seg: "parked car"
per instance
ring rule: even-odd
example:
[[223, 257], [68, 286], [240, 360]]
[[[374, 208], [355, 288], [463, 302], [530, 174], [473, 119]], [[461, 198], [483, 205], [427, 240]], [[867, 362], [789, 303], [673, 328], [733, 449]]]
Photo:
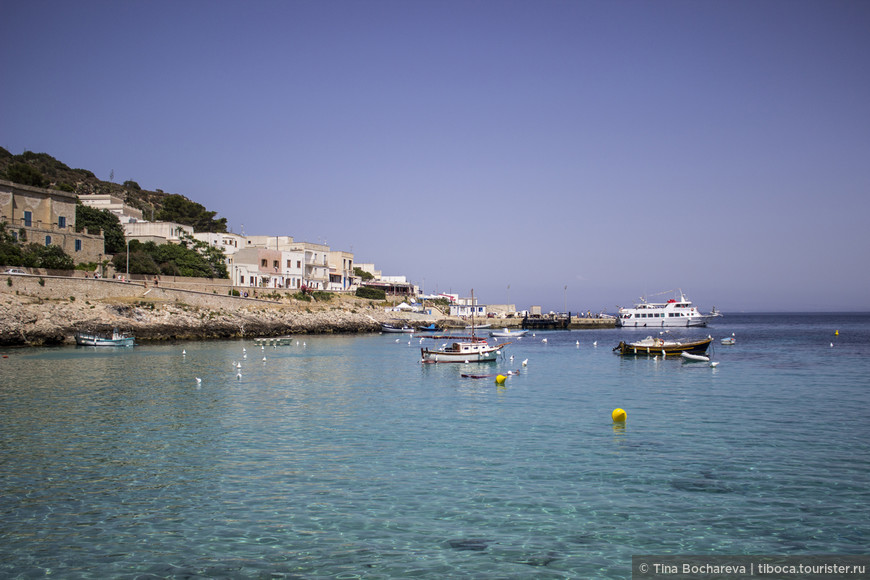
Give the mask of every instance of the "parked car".
[[7, 274], [20, 275], [24, 275], [28, 274], [22, 269], [18, 268], [7, 268], [4, 273]]

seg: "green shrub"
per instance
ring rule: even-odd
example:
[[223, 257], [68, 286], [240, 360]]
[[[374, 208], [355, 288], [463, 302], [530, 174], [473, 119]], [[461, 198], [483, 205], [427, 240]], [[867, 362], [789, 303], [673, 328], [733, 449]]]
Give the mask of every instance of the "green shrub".
[[386, 300], [386, 294], [384, 290], [362, 286], [357, 289], [355, 295], [358, 297], [375, 300]]

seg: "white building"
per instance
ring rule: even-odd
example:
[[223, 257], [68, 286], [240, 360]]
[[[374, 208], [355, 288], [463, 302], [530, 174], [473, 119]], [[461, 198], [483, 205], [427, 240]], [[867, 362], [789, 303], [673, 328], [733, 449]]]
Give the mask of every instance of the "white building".
[[210, 246], [218, 248], [227, 256], [229, 257], [246, 247], [246, 238], [237, 234], [227, 233], [211, 233], [204, 232], [200, 233], [194, 233], [193, 237], [198, 240], [206, 243]]
[[90, 195], [80, 195], [79, 199], [83, 205], [100, 210], [107, 210], [118, 217], [121, 224], [131, 223], [143, 220], [143, 214], [140, 210], [127, 205], [121, 198], [107, 194], [92, 194]]
[[182, 234], [192, 236], [194, 232], [193, 227], [172, 222], [131, 222], [122, 224], [127, 239], [136, 239], [142, 242], [154, 241], [156, 244], [171, 243], [180, 243]]

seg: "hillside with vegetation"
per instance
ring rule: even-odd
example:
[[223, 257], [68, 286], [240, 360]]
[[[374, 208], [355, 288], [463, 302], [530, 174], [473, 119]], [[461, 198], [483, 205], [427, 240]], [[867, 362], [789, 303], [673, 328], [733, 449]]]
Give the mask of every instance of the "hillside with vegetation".
[[[95, 194], [110, 194], [143, 211], [143, 215], [158, 221], [168, 221], [192, 226], [195, 232], [226, 233], [226, 218], [215, 219], [216, 212], [207, 211], [205, 207], [178, 194], [142, 190], [135, 181], [127, 180], [122, 184], [99, 180], [91, 171], [71, 168], [47, 154], [26, 151], [20, 155], [14, 155], [0, 147], [0, 179], [24, 185], [52, 189], [74, 193], [80, 198]], [[221, 250], [186, 235], [180, 244], [139, 243], [136, 239], [127, 244], [123, 227], [116, 216], [107, 210], [88, 207], [79, 202], [76, 208], [76, 230], [103, 234], [106, 254], [113, 255], [112, 262], [116, 269], [134, 274], [227, 278], [228, 274]], [[6, 224], [0, 222], [0, 264], [7, 266], [22, 266], [34, 268], [94, 270], [99, 264], [82, 263], [74, 265], [72, 259], [60, 247], [28, 243], [25, 235], [20, 232], [17, 240], [7, 229]]]
[[31, 186], [55, 189], [76, 194], [80, 197], [95, 194], [110, 194], [124, 200], [126, 204], [142, 211], [148, 220], [173, 222], [193, 227], [195, 232], [223, 233], [227, 231], [227, 218], [215, 218], [217, 212], [209, 211], [203, 206], [180, 194], [165, 193], [161, 190], [151, 191], [142, 189], [136, 181], [128, 180], [121, 183], [100, 180], [92, 171], [84, 169], [73, 169], [46, 153], [37, 153], [26, 151], [19, 155], [14, 155], [0, 146], [0, 179]]

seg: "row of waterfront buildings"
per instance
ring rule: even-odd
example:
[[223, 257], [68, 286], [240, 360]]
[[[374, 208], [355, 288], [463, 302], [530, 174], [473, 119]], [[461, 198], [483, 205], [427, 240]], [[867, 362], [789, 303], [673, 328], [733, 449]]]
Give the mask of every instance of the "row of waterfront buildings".
[[233, 286], [298, 290], [351, 291], [364, 282], [355, 273], [356, 267], [375, 277], [364, 285], [382, 288], [392, 294], [416, 295], [419, 291], [402, 276], [382, 276], [372, 263], [356, 263], [352, 252], [330, 249], [326, 244], [296, 241], [290, 236], [245, 235], [230, 233], [196, 233], [191, 226], [174, 223], [146, 221], [140, 210], [126, 205], [120, 197], [109, 195], [81, 195], [50, 189], [37, 188], [0, 180], [0, 219], [14, 238], [33, 243], [59, 246], [77, 263], [101, 263], [112, 257], [106, 254], [102, 232], [75, 231], [76, 200], [96, 209], [107, 210], [118, 217], [124, 229], [126, 240], [152, 241], [156, 243], [180, 243], [188, 236], [222, 250]]

